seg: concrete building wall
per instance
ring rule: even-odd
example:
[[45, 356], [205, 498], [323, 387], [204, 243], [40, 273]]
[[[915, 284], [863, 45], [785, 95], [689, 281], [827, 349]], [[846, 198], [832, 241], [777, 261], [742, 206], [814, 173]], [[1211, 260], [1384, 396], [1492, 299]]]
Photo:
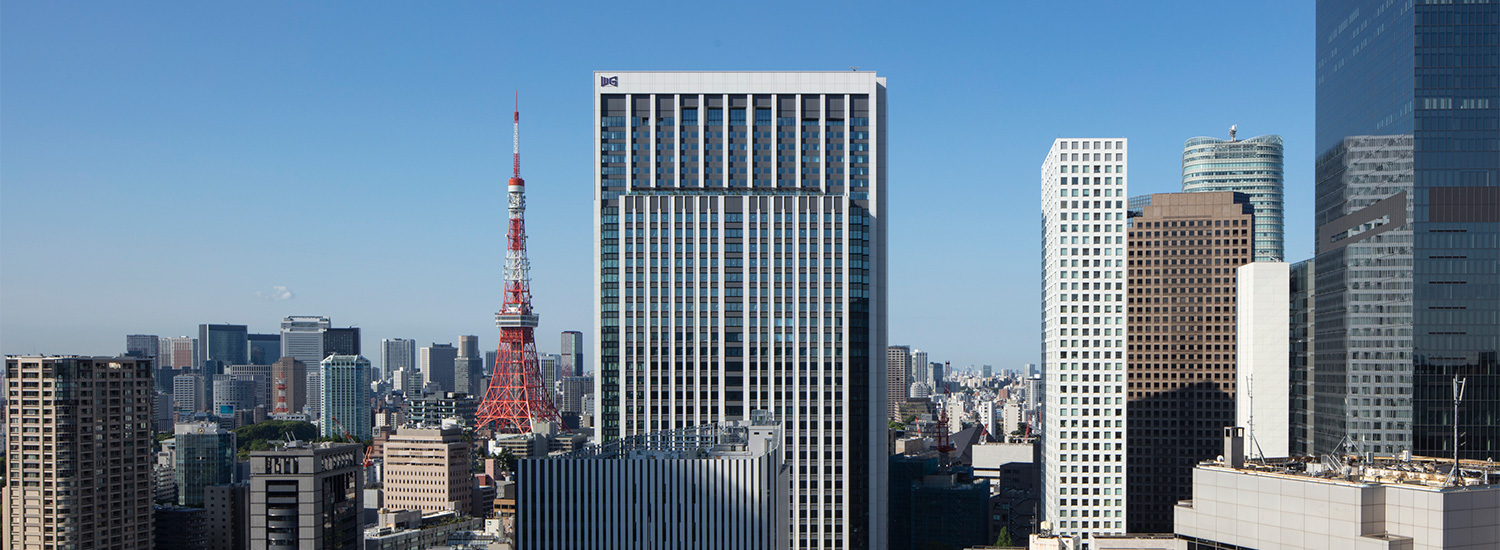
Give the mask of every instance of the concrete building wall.
[[1237, 284], [1238, 304], [1237, 320], [1236, 409], [1235, 425], [1247, 427], [1252, 441], [1247, 444], [1247, 450], [1252, 456], [1273, 457], [1290, 457], [1290, 389], [1292, 382], [1290, 368], [1289, 263], [1265, 261], [1243, 265], [1238, 268]]
[[1500, 548], [1500, 485], [1447, 489], [1423, 485], [1372, 483], [1233, 469], [1216, 465], [1195, 469], [1193, 500], [1176, 507], [1176, 534], [1193, 542], [1230, 544], [1248, 548], [1398, 550], [1472, 550]]

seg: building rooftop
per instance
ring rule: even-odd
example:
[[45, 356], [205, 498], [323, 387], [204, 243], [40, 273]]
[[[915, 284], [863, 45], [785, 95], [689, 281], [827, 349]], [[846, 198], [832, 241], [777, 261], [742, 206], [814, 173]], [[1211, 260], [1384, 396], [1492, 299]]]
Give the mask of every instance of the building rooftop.
[[1339, 484], [1363, 486], [1388, 485], [1439, 490], [1471, 488], [1500, 489], [1500, 464], [1493, 461], [1460, 460], [1455, 477], [1453, 459], [1415, 456], [1396, 457], [1382, 456], [1371, 457], [1325, 455], [1319, 458], [1298, 457], [1255, 460], [1246, 460], [1242, 466], [1237, 468], [1221, 460], [1207, 461], [1199, 464], [1199, 468], [1230, 471], [1254, 475], [1301, 478]]
[[[753, 415], [752, 420], [711, 424], [674, 430], [666, 430], [626, 437], [601, 444], [589, 446], [557, 457], [564, 459], [637, 459], [641, 458], [674, 459], [749, 457], [766, 451], [765, 445], [752, 437], [752, 432], [762, 432], [766, 430], [778, 430], [780, 424], [767, 416]], [[773, 440], [771, 446], [778, 442]]]
[[311, 442], [295, 440], [280, 442], [276, 441], [270, 442], [274, 445], [271, 449], [252, 451], [252, 456], [268, 453], [291, 452], [305, 452], [313, 450], [320, 450], [341, 448], [345, 447], [352, 448], [362, 448], [363, 445], [353, 443], [324, 441], [320, 442]]

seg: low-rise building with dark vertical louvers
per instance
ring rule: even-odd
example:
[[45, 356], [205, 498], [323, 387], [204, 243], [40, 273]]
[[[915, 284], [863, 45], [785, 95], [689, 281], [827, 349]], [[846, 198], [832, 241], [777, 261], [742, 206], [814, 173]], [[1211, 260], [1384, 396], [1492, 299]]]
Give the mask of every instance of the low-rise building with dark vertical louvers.
[[362, 540], [361, 502], [364, 478], [362, 471], [363, 447], [357, 444], [309, 443], [293, 441], [274, 450], [252, 452], [250, 458], [251, 469], [249, 506], [250, 546], [251, 550], [269, 550], [279, 548], [296, 548], [300, 550], [359, 550]]
[[775, 422], [750, 420], [630, 436], [556, 457], [519, 460], [516, 530], [516, 549], [585, 548], [613, 550], [688, 547], [732, 549], [784, 549], [790, 534], [785, 508], [790, 492], [788, 469], [783, 463], [780, 426]]

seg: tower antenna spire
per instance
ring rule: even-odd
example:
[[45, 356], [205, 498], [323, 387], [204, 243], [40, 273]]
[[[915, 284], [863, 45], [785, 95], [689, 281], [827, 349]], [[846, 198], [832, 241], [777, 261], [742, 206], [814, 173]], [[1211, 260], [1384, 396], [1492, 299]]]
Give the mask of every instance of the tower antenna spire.
[[513, 177], [519, 179], [520, 175], [519, 133], [519, 95], [517, 90], [515, 98], [515, 106], [513, 124]]

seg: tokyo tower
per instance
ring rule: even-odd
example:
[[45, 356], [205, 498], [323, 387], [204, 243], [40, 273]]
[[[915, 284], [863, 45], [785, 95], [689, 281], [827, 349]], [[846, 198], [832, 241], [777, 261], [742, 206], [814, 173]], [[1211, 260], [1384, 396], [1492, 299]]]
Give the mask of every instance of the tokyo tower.
[[533, 312], [529, 287], [529, 262], [527, 258], [524, 216], [525, 207], [524, 182], [520, 175], [519, 138], [519, 103], [514, 114], [513, 175], [508, 184], [508, 230], [504, 301], [503, 307], [494, 316], [500, 331], [499, 347], [490, 383], [477, 414], [477, 428], [491, 428], [500, 433], [529, 433], [535, 421], [551, 422], [560, 429], [566, 428], [543, 386], [533, 332], [538, 323], [538, 316]]

